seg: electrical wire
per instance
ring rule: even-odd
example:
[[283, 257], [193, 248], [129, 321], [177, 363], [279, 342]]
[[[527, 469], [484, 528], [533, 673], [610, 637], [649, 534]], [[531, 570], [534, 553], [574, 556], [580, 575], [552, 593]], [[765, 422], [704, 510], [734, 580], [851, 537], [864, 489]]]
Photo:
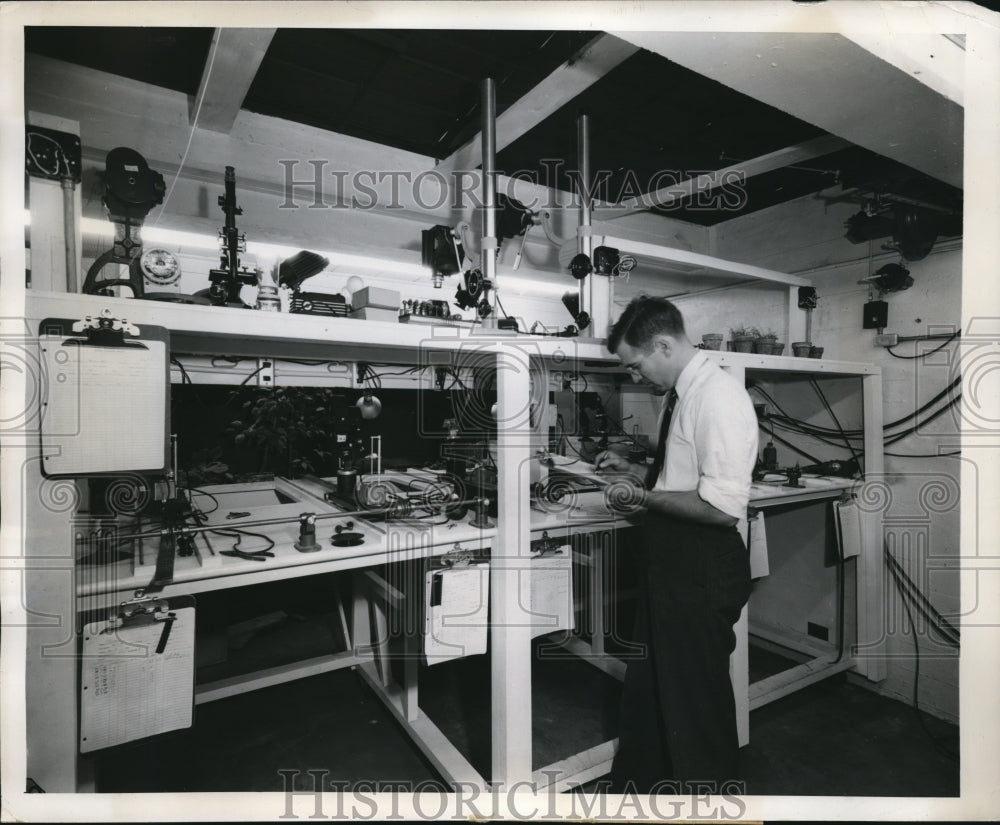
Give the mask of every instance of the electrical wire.
[[961, 335], [961, 329], [959, 329], [940, 345], [932, 350], [910, 356], [900, 355], [894, 352], [892, 347], [887, 347], [886, 350], [891, 356], [901, 360], [916, 360], [925, 358], [940, 351]]
[[[160, 217], [166, 213], [166, 208], [177, 182], [185, 165], [198, 124], [199, 117], [204, 100], [204, 96], [200, 96], [192, 119], [192, 123], [185, 149], [183, 153], [176, 173], [162, 202], [162, 206], [152, 225], [158, 225]], [[203, 75], [203, 85], [207, 86], [219, 48], [219, 37], [214, 37]], [[222, 30], [216, 30], [218, 34]]]
[[934, 630], [948, 643], [953, 646], [958, 647], [960, 643], [960, 630], [953, 625], [936, 610], [929, 600], [921, 591], [908, 575], [902, 565], [895, 558], [886, 545], [885, 554], [890, 571], [897, 580], [906, 586], [907, 591], [904, 595], [912, 600], [923, 618], [928, 622], [928, 626]]
[[848, 449], [860, 469], [862, 466], [862, 460], [847, 437], [833, 409], [815, 378], [810, 376], [809, 381], [819, 396], [835, 424]]
[[215, 512], [220, 508], [220, 504], [217, 498], [213, 495], [202, 489], [191, 487], [185, 487], [189, 493], [194, 493], [205, 496], [211, 499], [215, 506], [213, 509], [206, 512], [198, 508], [197, 512], [201, 515], [206, 516]]
[[[890, 565], [890, 571], [893, 575], [894, 581], [903, 598], [903, 605], [910, 625], [915, 654], [915, 667], [912, 706], [921, 728], [931, 741], [937, 751], [948, 758], [956, 761], [960, 758], [958, 754], [942, 744], [943, 737], [934, 736], [927, 727], [919, 708], [920, 651], [917, 630], [909, 604], [902, 589], [901, 580]], [[891, 557], [886, 546], [886, 557]]]
[[[775, 434], [772, 433], [772, 438], [782, 444], [796, 452], [800, 455], [808, 459], [815, 464], [821, 463], [819, 459], [799, 447]], [[759, 422], [759, 428], [767, 432], [763, 422]]]
[[[271, 538], [264, 534], [233, 527], [234, 528], [223, 528], [213, 529], [209, 531], [216, 534], [237, 539], [229, 551], [242, 557], [251, 556], [256, 556], [261, 557], [269, 553], [270, 550], [275, 547], [275, 543]], [[249, 537], [258, 538], [264, 540], [268, 544], [264, 548], [252, 550], [240, 550], [240, 546], [244, 537]]]
[[[914, 418], [932, 406], [948, 394], [953, 389], [962, 383], [960, 375], [949, 385], [912, 412], [896, 420], [883, 425], [883, 430], [888, 430], [896, 427]], [[775, 407], [787, 421], [800, 423], [805, 427], [827, 435], [837, 435], [837, 431], [833, 429], [803, 422], [791, 416], [775, 401], [773, 397], [757, 384], [752, 384], [747, 388], [756, 392]], [[848, 429], [844, 431], [850, 436], [862, 437], [864, 431], [860, 429]], [[779, 418], [772, 413], [770, 417]]]
[[499, 297], [499, 294], [495, 292], [496, 301], [500, 309], [503, 313], [506, 318], [514, 318], [516, 331], [521, 332], [520, 325], [517, 318], [509, 315], [503, 305]]
[[268, 367], [267, 365], [263, 364], [248, 375], [241, 381], [239, 386], [244, 386], [254, 377]]
[[902, 454], [890, 452], [883, 452], [883, 455], [898, 458], [928, 458], [951, 457], [961, 456], [961, 451], [931, 454]]
[[182, 363], [175, 357], [170, 357], [170, 363], [176, 365], [181, 372], [182, 382], [184, 384], [193, 385], [193, 383]]
[[961, 398], [961, 394], [959, 394], [946, 405], [929, 416], [922, 421], [918, 422], [912, 427], [901, 433], [895, 435], [884, 442], [884, 446], [889, 446], [917, 432], [921, 427], [925, 426], [949, 410], [959, 402]]

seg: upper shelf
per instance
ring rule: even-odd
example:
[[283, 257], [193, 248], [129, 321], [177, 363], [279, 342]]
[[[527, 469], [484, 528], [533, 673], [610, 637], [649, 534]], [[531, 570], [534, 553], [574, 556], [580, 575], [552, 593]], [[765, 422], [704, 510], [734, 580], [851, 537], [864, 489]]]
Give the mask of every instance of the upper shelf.
[[[141, 327], [145, 325], [165, 326], [171, 333], [171, 347], [177, 353], [338, 359], [396, 363], [415, 363], [422, 353], [464, 352], [494, 348], [515, 349], [531, 358], [543, 358], [557, 365], [573, 363], [597, 371], [620, 371], [619, 361], [596, 339], [559, 338], [450, 327], [413, 326], [400, 323], [269, 312], [77, 294], [27, 290], [26, 295], [26, 317], [35, 324], [45, 318], [79, 318], [99, 315], [104, 309]], [[846, 375], [878, 374], [881, 370], [872, 364], [782, 356], [706, 351], [721, 366], [749, 370]]]

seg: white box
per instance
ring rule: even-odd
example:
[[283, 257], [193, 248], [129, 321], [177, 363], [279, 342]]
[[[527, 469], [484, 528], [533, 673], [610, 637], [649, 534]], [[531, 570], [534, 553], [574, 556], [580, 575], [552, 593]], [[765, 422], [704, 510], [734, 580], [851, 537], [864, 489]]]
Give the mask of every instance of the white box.
[[401, 302], [401, 295], [399, 291], [375, 287], [365, 287], [354, 293], [351, 298], [351, 307], [356, 310], [367, 307], [398, 310]]
[[352, 310], [349, 314], [349, 317], [357, 319], [395, 322], [399, 322], [399, 314], [397, 309], [390, 309], [370, 306]]

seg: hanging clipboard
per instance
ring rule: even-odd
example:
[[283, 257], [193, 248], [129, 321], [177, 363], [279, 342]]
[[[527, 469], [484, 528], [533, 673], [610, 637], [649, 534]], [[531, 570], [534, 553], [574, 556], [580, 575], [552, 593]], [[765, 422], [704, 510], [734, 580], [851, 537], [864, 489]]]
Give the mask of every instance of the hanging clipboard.
[[192, 726], [194, 710], [195, 654], [195, 610], [193, 597], [175, 597], [168, 602], [162, 599], [144, 599], [123, 604], [114, 616], [84, 626], [81, 666], [80, 707], [80, 752], [85, 753]]
[[169, 463], [169, 334], [166, 328], [145, 326], [141, 330], [106, 313], [98, 318], [88, 317], [81, 320], [47, 319], [40, 324], [39, 341], [42, 371], [41, 416], [42, 472], [46, 477], [83, 476], [135, 472], [157, 475], [165, 473]]

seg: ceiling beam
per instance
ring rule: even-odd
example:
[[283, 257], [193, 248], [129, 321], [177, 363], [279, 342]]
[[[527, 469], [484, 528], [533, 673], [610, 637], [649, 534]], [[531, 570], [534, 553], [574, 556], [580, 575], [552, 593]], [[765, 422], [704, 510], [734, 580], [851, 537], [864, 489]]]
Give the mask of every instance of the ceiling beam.
[[852, 146], [849, 142], [832, 135], [824, 135], [809, 141], [777, 150], [755, 158], [742, 161], [711, 173], [700, 175], [642, 195], [627, 199], [618, 205], [609, 207], [594, 207], [594, 218], [611, 220], [656, 207], [667, 207], [697, 193], [703, 193], [723, 185], [740, 186], [749, 178], [828, 154]]
[[[835, 34], [627, 31], [618, 36], [858, 145], [959, 188], [963, 183], [963, 109], [959, 104], [928, 86], [911, 72], [903, 71], [844, 36]], [[942, 47], [954, 48], [954, 44], [941, 39]]]
[[[595, 38], [497, 117], [496, 124], [496, 148], [498, 152], [541, 122], [639, 50], [639, 47], [611, 35], [602, 34]], [[474, 138], [439, 163], [436, 168], [440, 172], [475, 169], [481, 162], [481, 135], [477, 134]]]
[[229, 133], [275, 32], [275, 28], [263, 29], [219, 28], [214, 31], [211, 45], [198, 92], [191, 107], [190, 118], [192, 124], [207, 130], [225, 134]]

